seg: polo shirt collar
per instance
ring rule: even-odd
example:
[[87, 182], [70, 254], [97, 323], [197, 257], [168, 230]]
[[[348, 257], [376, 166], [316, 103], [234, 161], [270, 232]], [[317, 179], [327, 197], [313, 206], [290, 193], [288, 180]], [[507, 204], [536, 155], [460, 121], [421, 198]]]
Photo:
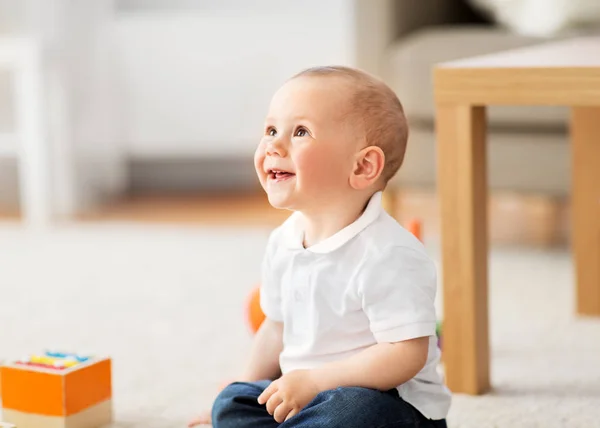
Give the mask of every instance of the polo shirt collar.
[[357, 220], [324, 240], [306, 249], [303, 247], [304, 235], [304, 216], [299, 212], [294, 213], [291, 219], [289, 232], [285, 238], [286, 246], [291, 249], [304, 250], [319, 254], [324, 254], [329, 253], [339, 248], [357, 235], [378, 218], [382, 211], [382, 192], [378, 191], [370, 199], [364, 211]]

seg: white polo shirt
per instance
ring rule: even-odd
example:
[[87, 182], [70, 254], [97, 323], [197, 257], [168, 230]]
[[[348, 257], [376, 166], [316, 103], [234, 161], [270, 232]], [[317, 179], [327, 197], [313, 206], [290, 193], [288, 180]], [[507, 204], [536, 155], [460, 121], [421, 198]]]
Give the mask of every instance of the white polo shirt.
[[376, 192], [359, 219], [330, 237], [308, 248], [303, 247], [304, 228], [302, 213], [296, 212], [271, 233], [263, 265], [263, 276], [261, 292], [261, 306], [266, 316], [273, 320], [283, 322], [283, 350], [280, 356], [280, 363], [283, 374], [298, 369], [308, 369], [351, 356], [377, 343], [402, 341], [425, 336], [430, 337], [427, 363], [417, 376], [398, 387], [399, 395], [430, 419], [442, 419], [447, 417], [451, 396], [438, 369], [440, 354], [436, 337], [436, 317], [434, 303], [436, 291], [436, 269], [420, 241], [400, 225], [382, 209], [381, 192]]

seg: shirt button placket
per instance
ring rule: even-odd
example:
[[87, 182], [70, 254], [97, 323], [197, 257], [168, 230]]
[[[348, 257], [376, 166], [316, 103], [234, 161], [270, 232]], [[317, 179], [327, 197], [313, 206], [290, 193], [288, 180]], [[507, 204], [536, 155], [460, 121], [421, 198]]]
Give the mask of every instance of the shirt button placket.
[[[295, 302], [299, 303], [305, 300], [305, 296], [308, 288], [309, 275], [308, 271], [311, 267], [302, 262], [302, 268], [298, 276], [298, 280], [296, 288], [293, 294]], [[303, 262], [307, 262], [304, 259]]]

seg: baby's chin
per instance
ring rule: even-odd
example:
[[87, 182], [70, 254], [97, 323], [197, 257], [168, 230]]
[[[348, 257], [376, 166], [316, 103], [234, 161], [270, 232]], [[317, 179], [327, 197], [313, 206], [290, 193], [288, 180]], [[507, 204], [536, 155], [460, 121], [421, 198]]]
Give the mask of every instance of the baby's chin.
[[289, 200], [292, 198], [286, 196], [269, 193], [267, 193], [269, 202], [271, 206], [277, 209], [294, 211], [295, 210], [293, 201]]

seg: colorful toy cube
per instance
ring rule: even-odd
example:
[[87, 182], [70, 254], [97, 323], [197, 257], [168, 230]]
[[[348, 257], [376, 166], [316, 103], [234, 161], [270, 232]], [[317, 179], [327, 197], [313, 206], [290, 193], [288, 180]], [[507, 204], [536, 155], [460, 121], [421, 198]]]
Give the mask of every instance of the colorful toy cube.
[[47, 352], [43, 354], [34, 355], [13, 363], [3, 365], [0, 369], [3, 420], [20, 428], [97, 428], [112, 422], [112, 389], [111, 360], [107, 358], [84, 357], [73, 354]]

